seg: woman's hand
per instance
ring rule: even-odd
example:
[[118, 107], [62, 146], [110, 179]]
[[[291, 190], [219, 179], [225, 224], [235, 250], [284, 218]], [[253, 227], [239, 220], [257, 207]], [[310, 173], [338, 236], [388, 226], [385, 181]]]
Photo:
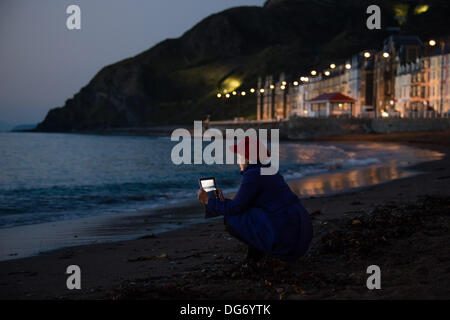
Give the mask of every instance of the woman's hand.
[[221, 189], [217, 188], [217, 193], [218, 191], [219, 198], [221, 201], [225, 201], [225, 198], [224, 197]]
[[[206, 191], [202, 188], [200, 188], [198, 192], [198, 200], [204, 204], [207, 205], [208, 203], [209, 197]], [[221, 201], [225, 201], [225, 199], [224, 197], [221, 189], [217, 188], [217, 192]]]
[[198, 200], [205, 205], [207, 205], [209, 198], [208, 194], [207, 193], [203, 188], [200, 188], [198, 192]]

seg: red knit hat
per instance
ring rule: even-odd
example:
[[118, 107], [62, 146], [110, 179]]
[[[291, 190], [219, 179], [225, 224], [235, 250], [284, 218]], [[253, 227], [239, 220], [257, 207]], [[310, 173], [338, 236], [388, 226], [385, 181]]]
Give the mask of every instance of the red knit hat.
[[[244, 140], [243, 138], [239, 143], [234, 145], [230, 147], [230, 150], [235, 153], [245, 157], [248, 160], [252, 162], [262, 162], [260, 157], [262, 153], [262, 159], [265, 163], [267, 161], [266, 157], [270, 157], [270, 153], [262, 142], [259, 141], [259, 139], [251, 138], [246, 136]], [[252, 150], [256, 150], [256, 154], [250, 154], [250, 146], [253, 146]]]

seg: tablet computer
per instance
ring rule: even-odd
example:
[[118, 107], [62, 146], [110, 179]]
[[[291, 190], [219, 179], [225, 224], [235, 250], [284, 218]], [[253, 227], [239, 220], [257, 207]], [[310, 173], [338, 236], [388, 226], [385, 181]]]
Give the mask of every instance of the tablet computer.
[[199, 183], [202, 188], [210, 195], [216, 198], [219, 198], [219, 196], [216, 185], [215, 178], [213, 177], [204, 177], [199, 179]]

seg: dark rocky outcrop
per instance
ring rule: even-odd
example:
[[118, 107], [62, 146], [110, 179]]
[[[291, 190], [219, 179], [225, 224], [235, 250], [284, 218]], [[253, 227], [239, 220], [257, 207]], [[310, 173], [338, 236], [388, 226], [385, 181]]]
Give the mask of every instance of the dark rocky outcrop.
[[[258, 75], [285, 71], [293, 75], [304, 74], [310, 67], [325, 67], [332, 61], [337, 63], [357, 52], [366, 48], [377, 48], [389, 33], [386, 27], [397, 25], [394, 8], [400, 1], [389, 0], [375, 1], [347, 0], [270, 0], [262, 7], [242, 7], [234, 8], [209, 16], [177, 39], [169, 39], [136, 56], [105, 67], [84, 87], [61, 107], [50, 110], [43, 122], [38, 125], [37, 131], [74, 131], [123, 127], [133, 127], [189, 123], [195, 119], [203, 119], [209, 114], [214, 120], [228, 118], [238, 115], [252, 117], [255, 112], [255, 95], [239, 99], [219, 100], [215, 96], [219, 89], [230, 87], [230, 83], [241, 83], [243, 91], [255, 86]], [[412, 17], [413, 25], [406, 23], [402, 24], [402, 32], [416, 31], [425, 36], [446, 32], [447, 1], [426, 1], [431, 4], [428, 12]], [[382, 7], [383, 31], [368, 31], [365, 26], [367, 5], [378, 3]], [[406, 1], [412, 5], [421, 1]], [[417, 31], [417, 25], [425, 26]]]

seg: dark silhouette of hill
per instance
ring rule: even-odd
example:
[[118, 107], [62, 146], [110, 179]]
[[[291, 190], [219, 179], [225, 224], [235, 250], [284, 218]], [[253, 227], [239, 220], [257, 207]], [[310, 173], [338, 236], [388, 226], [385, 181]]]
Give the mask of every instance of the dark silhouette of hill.
[[[255, 95], [249, 95], [236, 99], [217, 99], [216, 95], [219, 90], [233, 89], [240, 84], [239, 90], [246, 90], [256, 86], [257, 76], [284, 72], [292, 76], [304, 75], [312, 68], [326, 67], [331, 62], [338, 63], [361, 50], [380, 47], [383, 39], [394, 32], [389, 28], [399, 26], [396, 15], [403, 12], [408, 20], [402, 24], [400, 32], [406, 34], [415, 34], [423, 38], [438, 37], [447, 32], [449, 7], [448, 1], [441, 0], [427, 1], [405, 1], [383, 0], [379, 1], [343, 0], [270, 0], [262, 7], [237, 7], [209, 16], [177, 39], [169, 39], [136, 56], [105, 67], [84, 87], [61, 107], [50, 110], [43, 122], [38, 125], [37, 131], [72, 131], [111, 128], [191, 123], [195, 119], [203, 119], [209, 114], [213, 120], [242, 116], [253, 117], [255, 112]], [[371, 4], [378, 4], [382, 9], [382, 30], [369, 31], [366, 27], [366, 7]], [[416, 14], [414, 8], [425, 3], [429, 5], [428, 11]]]

